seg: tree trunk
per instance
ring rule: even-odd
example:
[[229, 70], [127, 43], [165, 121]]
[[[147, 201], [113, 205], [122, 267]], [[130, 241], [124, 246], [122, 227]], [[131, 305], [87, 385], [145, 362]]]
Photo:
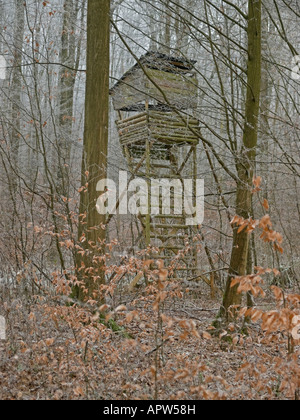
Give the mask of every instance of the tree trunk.
[[[12, 115], [11, 146], [11, 163], [15, 171], [18, 172], [19, 162], [20, 136], [21, 128], [20, 115], [22, 88], [22, 53], [24, 33], [25, 18], [24, 17], [24, 3], [17, 0], [15, 0], [15, 15], [14, 38], [14, 52], [13, 67], [11, 79], [12, 101]], [[13, 171], [11, 180], [12, 186], [12, 194], [15, 195], [17, 187], [17, 181], [15, 173]]]
[[[108, 135], [109, 121], [109, 82], [110, 40], [110, 0], [88, 0], [87, 34], [87, 74], [86, 87], [84, 146], [82, 164], [82, 186], [88, 182], [87, 192], [83, 191], [80, 198], [80, 220], [85, 215], [84, 223], [79, 223], [79, 241], [84, 235], [86, 240], [83, 244], [85, 251], [85, 256], [78, 255], [77, 262], [79, 267], [91, 268], [84, 278], [87, 293], [77, 290], [77, 297], [81, 299], [87, 294], [91, 297], [105, 281], [103, 265], [96, 257], [102, 254], [101, 249], [106, 238], [106, 233], [101, 227], [105, 222], [106, 217], [98, 213], [96, 207], [98, 196], [96, 187], [99, 180], [106, 178], [107, 166]], [[82, 279], [83, 269], [79, 273]], [[93, 246], [98, 245], [98, 252]]]
[[70, 170], [70, 161], [72, 142], [73, 116], [74, 96], [74, 92], [76, 77], [76, 71], [74, 70], [77, 66], [76, 59], [76, 41], [75, 37], [78, 13], [79, 10], [78, 1], [70, 0], [66, 0], [64, 6], [63, 20], [61, 42], [61, 47], [60, 60], [63, 65], [60, 70], [59, 77], [59, 129], [60, 127], [57, 155], [58, 168], [57, 166], [58, 190], [59, 194], [69, 198]]
[[170, 3], [171, 2], [167, 1], [164, 7], [165, 7], [165, 20], [164, 39], [164, 49], [163, 47], [164, 52], [168, 55], [170, 55], [171, 51], [171, 16]]
[[[261, 13], [262, 5], [261, 0], [249, 0], [248, 33], [248, 67], [247, 80], [248, 84], [246, 105], [245, 112], [245, 122], [242, 148], [237, 166], [239, 181], [237, 186], [236, 209], [236, 214], [246, 219], [252, 214], [252, 193], [254, 172], [258, 139], [258, 126], [260, 99], [261, 77]], [[234, 233], [233, 246], [231, 258], [229, 276], [227, 282], [226, 289], [220, 315], [228, 320], [234, 315], [234, 311], [229, 311], [230, 307], [235, 306], [240, 306], [242, 302], [242, 295], [237, 293], [238, 285], [231, 287], [232, 280], [237, 276], [244, 276], [247, 271], [247, 267], [250, 235], [245, 230], [239, 234], [237, 233], [238, 227], [234, 226]]]

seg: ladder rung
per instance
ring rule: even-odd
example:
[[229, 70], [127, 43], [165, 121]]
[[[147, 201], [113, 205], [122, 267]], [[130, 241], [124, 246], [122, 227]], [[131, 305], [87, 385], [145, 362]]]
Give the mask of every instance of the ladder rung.
[[159, 218], [174, 219], [172, 218], [177, 219], [181, 219], [185, 218], [181, 215], [164, 215], [160, 214], [158, 215], [152, 216], [153, 220], [155, 218]]
[[169, 245], [163, 246], [164, 245], [160, 246], [159, 245], [159, 249], [164, 250], [168, 249], [173, 250], [181, 250], [185, 248], [182, 246], [178, 246], [174, 245], [176, 246]]
[[156, 234], [158, 235], [153, 234], [152, 233], [150, 237], [153, 239], [167, 240], [174, 239], [183, 240], [188, 238], [187, 236], [179, 235], [162, 235]]
[[[175, 200], [175, 198], [180, 198], [178, 199], [182, 200], [182, 195], [180, 191], [178, 194], [173, 194], [171, 195], [171, 199]], [[162, 199], [163, 198], [162, 194], [158, 194], [150, 193], [151, 197], [154, 198]], [[172, 207], [173, 209], [173, 204]], [[181, 208], [180, 209], [181, 211]]]
[[191, 226], [175, 224], [171, 225], [159, 224], [151, 223], [151, 227], [158, 229], [179, 229], [177, 230], [186, 229], [190, 229]]
[[157, 164], [153, 163], [152, 166], [155, 168], [171, 169], [176, 169], [173, 165], [173, 168], [171, 165]]
[[180, 176], [178, 175], [162, 174], [158, 177], [157, 173], [156, 176], [156, 177], [162, 179], [160, 178], [165, 179], [163, 178], [168, 179], [180, 179]]
[[148, 178], [149, 176], [153, 179], [174, 179], [176, 180], [181, 178], [177, 175], [161, 174], [154, 173], [147, 175], [146, 173], [138, 172], [136, 175], [139, 177], [144, 178]]
[[169, 281], [182, 281], [185, 279], [181, 278], [168, 278]]
[[180, 261], [182, 264], [182, 261], [186, 262], [187, 261], [193, 261], [194, 259], [192, 257], [188, 259], [189, 258], [186, 258], [182, 257], [178, 259], [179, 258], [175, 258], [179, 256], [175, 254], [171, 256], [166, 256], [154, 255], [155, 259], [168, 260], [175, 261], [173, 260], [177, 259], [179, 263]]

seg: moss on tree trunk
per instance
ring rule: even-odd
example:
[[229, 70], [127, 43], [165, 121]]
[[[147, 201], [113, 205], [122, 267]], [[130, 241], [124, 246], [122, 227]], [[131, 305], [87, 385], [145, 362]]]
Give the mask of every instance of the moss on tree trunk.
[[88, 0], [87, 32], [87, 67], [84, 143], [82, 163], [82, 185], [88, 184], [87, 191], [82, 191], [80, 199], [80, 215], [85, 215], [84, 224], [79, 224], [79, 240], [85, 235], [86, 241], [81, 244], [85, 249], [85, 256], [78, 254], [77, 261], [77, 267], [85, 266], [91, 268], [88, 272], [84, 270], [76, 271], [80, 280], [84, 280], [87, 293], [83, 293], [79, 288], [76, 293], [78, 298], [83, 299], [86, 295], [91, 297], [101, 284], [105, 283], [105, 276], [101, 259], [103, 252], [103, 244], [106, 238], [106, 232], [101, 227], [105, 222], [106, 216], [98, 214], [96, 206], [99, 193], [95, 190], [99, 181], [106, 178], [107, 168], [108, 135], [109, 119], [109, 88], [110, 34], [110, 0]]
[[[258, 139], [258, 124], [260, 104], [261, 74], [261, 23], [262, 5], [261, 0], [249, 0], [248, 27], [248, 49], [247, 96], [245, 110], [245, 120], [242, 147], [238, 158], [237, 167], [239, 181], [237, 186], [236, 207], [236, 214], [244, 218], [249, 218], [252, 213], [252, 184], [254, 173]], [[237, 227], [234, 227], [234, 233], [233, 246], [230, 265], [230, 269], [222, 306], [220, 316], [229, 320], [235, 312], [229, 311], [230, 307], [235, 306], [240, 306], [242, 302], [242, 295], [237, 293], [238, 286], [231, 287], [232, 279], [237, 276], [244, 276], [247, 272], [247, 267], [250, 236], [245, 230], [238, 234]]]

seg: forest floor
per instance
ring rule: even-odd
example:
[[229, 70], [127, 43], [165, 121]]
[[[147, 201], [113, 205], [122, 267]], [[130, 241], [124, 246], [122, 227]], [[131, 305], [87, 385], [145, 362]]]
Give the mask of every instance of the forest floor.
[[124, 329], [116, 332], [99, 322], [99, 315], [82, 308], [68, 307], [49, 298], [20, 297], [10, 290], [2, 291], [0, 301], [0, 314], [6, 318], [7, 328], [7, 340], [0, 341], [0, 400], [59, 400], [90, 399], [107, 400], [158, 399], [194, 400], [203, 399], [234, 399], [249, 400], [260, 399], [277, 400], [298, 398], [293, 379], [296, 374], [299, 379], [299, 348], [294, 349], [294, 355], [288, 355], [287, 341], [283, 334], [274, 333], [271, 339], [263, 334], [258, 324], [251, 324], [246, 335], [235, 324], [230, 326], [226, 336], [215, 338], [211, 325], [217, 314], [219, 307], [218, 301], [209, 299], [206, 294], [167, 302], [157, 311], [152, 301], [145, 297], [128, 296], [114, 313], [115, 322], [112, 326], [124, 324]]

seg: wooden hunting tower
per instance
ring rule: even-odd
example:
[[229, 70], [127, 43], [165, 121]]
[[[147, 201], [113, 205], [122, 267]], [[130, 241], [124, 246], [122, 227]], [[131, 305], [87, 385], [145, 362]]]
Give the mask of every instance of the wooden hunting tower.
[[[183, 177], [196, 180], [197, 176], [197, 147], [199, 140], [199, 123], [192, 115], [198, 101], [198, 86], [194, 66], [196, 62], [179, 57], [172, 57], [155, 52], [149, 52], [140, 59], [115, 85], [110, 92], [112, 97], [114, 108], [118, 113], [119, 119], [116, 123], [118, 128], [121, 145], [131, 172], [134, 176], [141, 177], [148, 181], [155, 179], [179, 179], [183, 181]], [[174, 197], [172, 197], [172, 207], [170, 215], [140, 216], [140, 220], [143, 226], [145, 234], [145, 245], [156, 247], [159, 251], [154, 258], [165, 260], [166, 267], [175, 259], [174, 273], [171, 271], [170, 278], [191, 278], [197, 276], [197, 253], [196, 246], [191, 244], [198, 230], [185, 224], [185, 214], [177, 214], [174, 210]], [[188, 249], [186, 246], [189, 241], [191, 245]]]

